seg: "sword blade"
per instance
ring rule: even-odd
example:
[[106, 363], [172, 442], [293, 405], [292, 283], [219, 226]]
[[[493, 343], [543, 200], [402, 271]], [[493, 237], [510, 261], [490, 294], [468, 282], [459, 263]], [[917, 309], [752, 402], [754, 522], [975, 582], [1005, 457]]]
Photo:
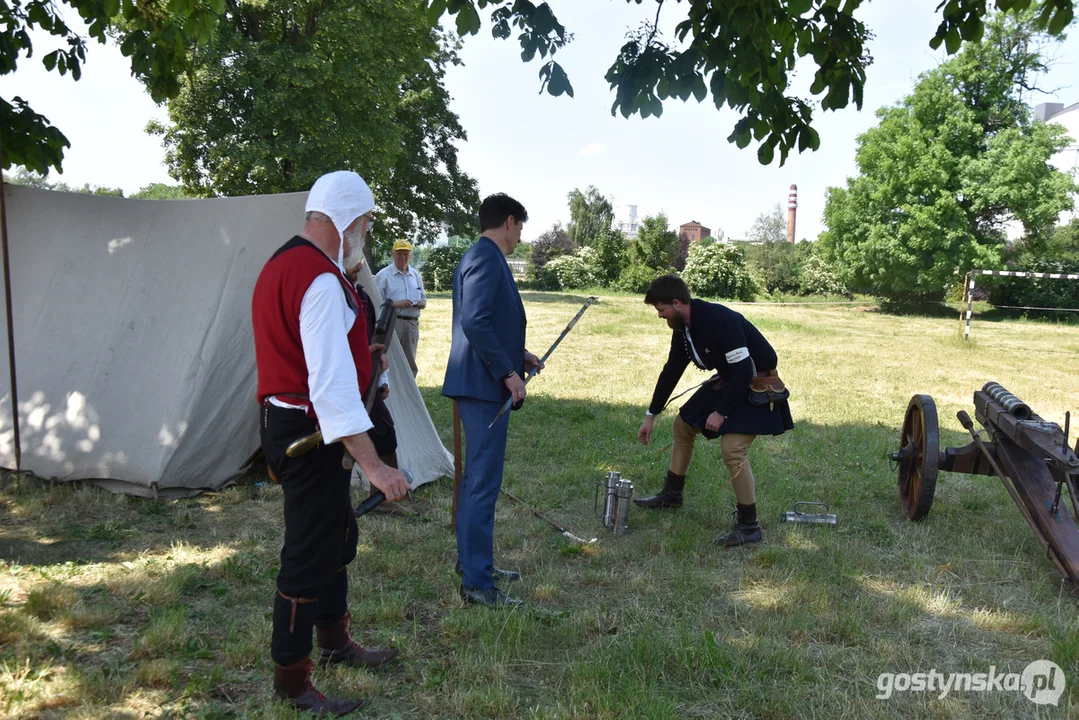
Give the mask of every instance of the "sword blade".
[[[590, 296], [581, 308], [539, 361], [542, 366], [564, 338], [569, 333], [591, 304], [598, 301], [598, 297]], [[503, 405], [490, 424], [489, 429], [493, 426], [505, 412], [509, 410], [513, 403], [511, 396]], [[538, 373], [538, 367], [532, 369], [524, 379], [526, 385]]]

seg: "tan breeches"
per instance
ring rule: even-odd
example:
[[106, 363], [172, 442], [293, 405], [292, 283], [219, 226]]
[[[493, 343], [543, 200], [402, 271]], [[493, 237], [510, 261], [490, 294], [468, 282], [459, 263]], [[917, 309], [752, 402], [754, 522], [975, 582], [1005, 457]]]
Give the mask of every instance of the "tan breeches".
[[[757, 435], [739, 434], [732, 433], [720, 435], [722, 460], [728, 469], [738, 504], [749, 505], [755, 503], [755, 482], [748, 456], [750, 446]], [[680, 415], [676, 415], [673, 427], [673, 447], [670, 466], [671, 472], [678, 475], [686, 475], [692, 458], [695, 440], [700, 433], [699, 429], [683, 421]]]

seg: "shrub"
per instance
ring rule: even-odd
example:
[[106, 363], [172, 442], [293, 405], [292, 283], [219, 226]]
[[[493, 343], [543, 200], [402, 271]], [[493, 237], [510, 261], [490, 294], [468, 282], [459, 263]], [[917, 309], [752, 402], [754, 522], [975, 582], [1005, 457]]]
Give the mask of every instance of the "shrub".
[[635, 263], [624, 268], [615, 284], [618, 289], [633, 293], [644, 294], [652, 280], [666, 271], [656, 270], [643, 264]]
[[609, 286], [617, 280], [627, 263], [627, 258], [629, 247], [624, 235], [621, 231], [611, 227], [594, 239], [589, 249], [593, 251], [592, 257], [589, 261], [592, 267], [596, 283], [603, 286]]
[[556, 257], [572, 254], [577, 247], [560, 224], [557, 223], [536, 239], [532, 244], [531, 252], [528, 263], [528, 276], [542, 283], [544, 279], [543, 274], [544, 267], [548, 262]]
[[[1049, 308], [1079, 308], [1079, 281], [1056, 278], [1030, 278], [1001, 277], [992, 279], [989, 300], [994, 305]], [[1009, 268], [1018, 271], [1045, 273], [1079, 274], [1079, 259], [1041, 259], [1037, 260], [1026, 258], [1021, 266], [1017, 263]], [[979, 277], [979, 283], [985, 281]]]
[[[1073, 221], [1069, 224], [1057, 227], [1048, 239], [1024, 239], [1013, 248], [1007, 259], [1007, 269], [1017, 271], [1072, 274], [1079, 273], [1079, 221]], [[996, 305], [1054, 308], [1079, 308], [1079, 281], [1053, 278], [1030, 278], [992, 277], [979, 279], [978, 285], [985, 284], [990, 288], [989, 301]]]
[[752, 300], [757, 288], [746, 267], [744, 254], [740, 248], [723, 243], [702, 246], [697, 244], [690, 248], [683, 277], [692, 294], [700, 296], [740, 300]]
[[772, 241], [750, 246], [745, 253], [748, 266], [755, 271], [755, 276], [759, 277], [764, 290], [770, 293], [794, 293], [800, 289], [803, 260], [796, 246], [785, 241], [777, 242]]
[[549, 261], [543, 270], [543, 274], [551, 279], [557, 287], [551, 289], [572, 289], [593, 286], [597, 284], [593, 269], [588, 261], [591, 254], [586, 247], [576, 254], [559, 256]]
[[426, 290], [433, 292], [445, 291], [452, 288], [453, 276], [460, 261], [469, 247], [460, 245], [445, 245], [430, 250], [420, 272]]
[[850, 298], [854, 297], [850, 290], [839, 278], [832, 268], [822, 259], [815, 255], [811, 255], [805, 261], [800, 271], [798, 292], [803, 295], [839, 295]]

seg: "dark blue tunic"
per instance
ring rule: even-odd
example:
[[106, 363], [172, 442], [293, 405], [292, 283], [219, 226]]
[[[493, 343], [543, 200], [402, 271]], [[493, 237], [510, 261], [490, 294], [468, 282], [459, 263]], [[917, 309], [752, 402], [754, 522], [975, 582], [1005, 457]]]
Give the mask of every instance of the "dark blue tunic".
[[[717, 381], [708, 383], [697, 390], [681, 408], [679, 414], [685, 422], [700, 429], [705, 436], [711, 439], [727, 433], [762, 435], [779, 435], [794, 427], [787, 401], [776, 402], [772, 408], [753, 405], [748, 399], [749, 384], [754, 373], [777, 369], [777, 355], [760, 331], [739, 313], [721, 305], [693, 299], [690, 304], [690, 325], [673, 331], [668, 359], [658, 379], [649, 408], [650, 413], [660, 414], [690, 361], [703, 370], [716, 370]], [[718, 433], [705, 430], [705, 424], [712, 411], [726, 417]]]

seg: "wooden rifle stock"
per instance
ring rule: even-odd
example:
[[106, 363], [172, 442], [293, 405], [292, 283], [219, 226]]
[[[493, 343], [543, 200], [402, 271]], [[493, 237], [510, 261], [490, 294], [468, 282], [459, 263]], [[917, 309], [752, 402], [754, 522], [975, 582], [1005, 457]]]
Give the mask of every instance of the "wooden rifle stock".
[[383, 345], [383, 349], [376, 351], [372, 356], [372, 380], [364, 397], [364, 404], [369, 415], [374, 402], [378, 395], [382, 375], [381, 362], [382, 357], [386, 355], [393, 337], [397, 313], [391, 300], [383, 300], [376, 322], [371, 344]]

